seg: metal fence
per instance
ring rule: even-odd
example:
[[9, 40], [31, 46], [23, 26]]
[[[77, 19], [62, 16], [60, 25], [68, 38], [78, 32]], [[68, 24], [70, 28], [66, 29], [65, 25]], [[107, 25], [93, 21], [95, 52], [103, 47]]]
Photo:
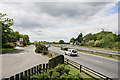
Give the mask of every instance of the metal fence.
[[102, 74], [91, 69], [87, 67], [77, 63], [73, 61], [66, 58], [64, 58], [65, 60], [64, 59], [65, 63], [66, 63], [71, 65], [79, 69], [80, 70], [80, 74], [83, 70], [85, 71], [92, 74], [101, 79], [106, 80], [114, 80]]

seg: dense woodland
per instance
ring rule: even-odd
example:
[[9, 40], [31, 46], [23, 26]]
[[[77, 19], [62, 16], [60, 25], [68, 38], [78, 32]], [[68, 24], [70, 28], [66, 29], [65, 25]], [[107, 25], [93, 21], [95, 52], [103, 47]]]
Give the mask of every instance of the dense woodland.
[[10, 18], [7, 18], [9, 17], [5, 14], [0, 13], [0, 28], [2, 31], [1, 30], [2, 34], [2, 48], [10, 48], [14, 47], [14, 44], [12, 42], [20, 41], [19, 40], [19, 38], [23, 38], [23, 45], [25, 46], [31, 43], [29, 41], [29, 37], [30, 36], [21, 34], [17, 31], [15, 31], [10, 27], [14, 24], [14, 20]]
[[83, 37], [82, 33], [79, 34], [77, 38], [71, 38], [70, 42], [71, 42], [75, 43], [76, 41], [80, 43], [81, 46], [87, 46], [96, 47], [107, 48], [120, 49], [120, 45], [119, 47], [120, 41], [120, 34], [118, 34], [118, 35], [113, 33], [109, 31], [106, 31], [102, 30], [101, 32], [94, 34], [90, 33], [84, 36]]

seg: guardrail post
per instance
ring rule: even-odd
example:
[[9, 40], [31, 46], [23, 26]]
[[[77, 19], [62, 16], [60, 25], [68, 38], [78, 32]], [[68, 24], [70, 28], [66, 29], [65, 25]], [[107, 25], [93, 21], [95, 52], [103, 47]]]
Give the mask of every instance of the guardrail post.
[[68, 61], [69, 61], [67, 58], [67, 63], [68, 65]]
[[80, 74], [82, 71], [82, 65], [80, 65]]

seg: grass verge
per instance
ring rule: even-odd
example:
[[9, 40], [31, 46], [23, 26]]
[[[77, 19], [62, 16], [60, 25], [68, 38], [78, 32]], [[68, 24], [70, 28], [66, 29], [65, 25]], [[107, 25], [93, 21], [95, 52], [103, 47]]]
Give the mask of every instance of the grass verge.
[[68, 45], [68, 44], [65, 46], [76, 47], [82, 48], [95, 49], [102, 50], [113, 51], [118, 52], [120, 50], [110, 49], [97, 47], [84, 46], [72, 45]]
[[[81, 71], [83, 72], [79, 73], [83, 78], [85, 80], [100, 80], [94, 76], [83, 70]], [[70, 66], [76, 70], [76, 72], [79, 71], [79, 68], [69, 63], [68, 63]]]
[[2, 52], [6, 52], [16, 50], [18, 49], [12, 48], [2, 48]]
[[95, 52], [86, 51], [77, 49], [77, 51], [90, 54], [100, 56], [109, 58], [113, 59], [120, 60], [120, 57], [118, 56], [117, 56], [110, 54], [106, 54]]

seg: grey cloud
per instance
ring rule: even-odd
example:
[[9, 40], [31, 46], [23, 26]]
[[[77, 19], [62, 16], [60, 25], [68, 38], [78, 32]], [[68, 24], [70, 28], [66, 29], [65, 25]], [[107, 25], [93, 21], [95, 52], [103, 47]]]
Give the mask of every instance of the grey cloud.
[[40, 11], [42, 10], [42, 12], [49, 14], [56, 17], [59, 16], [65, 15], [64, 16], [64, 17], [68, 17], [81, 16], [88, 16], [91, 15], [89, 16], [96, 14], [94, 13], [98, 12], [103, 8], [104, 8], [105, 5], [109, 3], [105, 2], [101, 2], [103, 3], [99, 2], [83, 2], [75, 3], [77, 2], [71, 3], [73, 2], [67, 3], [62, 2], [64, 3], [57, 3], [53, 2], [55, 3], [35, 3], [36, 6], [40, 8], [38, 8], [39, 10], [37, 11], [41, 10]]
[[[104, 2], [100, 3], [101, 2], [73, 2], [75, 3], [71, 2], [66, 3], [64, 2], [59, 3], [55, 2], [46, 2], [28, 3], [30, 2], [26, 3], [22, 3], [24, 2], [19, 3], [15, 2], [11, 3], [10, 2], [8, 3], [3, 3], [2, 5], [10, 10], [8, 13], [13, 16], [15, 20], [15, 24], [13, 25], [18, 26], [20, 26], [24, 28], [28, 28], [41, 27], [41, 28], [52, 27], [56, 26], [56, 24], [60, 24], [60, 22], [62, 23], [66, 21], [66, 24], [68, 20], [71, 21], [70, 23], [74, 21], [77, 23], [82, 23], [86, 21], [89, 17], [94, 15], [100, 11], [100, 10], [104, 8], [105, 5], [109, 3]], [[44, 14], [46, 14], [52, 17], [50, 18], [52, 19], [48, 19], [48, 17], [43, 17]]]

